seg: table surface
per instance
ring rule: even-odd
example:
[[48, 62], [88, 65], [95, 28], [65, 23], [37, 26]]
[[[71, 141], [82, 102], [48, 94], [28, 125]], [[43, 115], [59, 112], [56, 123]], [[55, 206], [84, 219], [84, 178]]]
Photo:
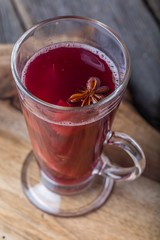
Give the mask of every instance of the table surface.
[[[160, 18], [159, 13], [160, 8], [159, 1], [155, 0], [137, 0], [133, 1], [129, 0], [125, 1], [125, 6], [123, 0], [76, 1], [70, 0], [45, 1], [39, 0], [35, 1], [27, 0], [0, 0], [0, 114], [0, 239], [13, 240], [50, 240], [54, 239], [63, 240], [124, 240], [128, 239], [133, 240], [160, 240], [160, 187], [159, 183], [160, 179], [160, 136], [159, 132], [146, 122], [146, 120], [139, 114], [134, 106], [129, 93], [127, 92], [120, 106], [117, 116], [113, 125], [114, 130], [122, 131], [127, 133], [137, 140], [142, 147], [145, 153], [147, 161], [147, 166], [142, 177], [133, 182], [120, 183], [116, 183], [112, 194], [108, 201], [98, 210], [85, 216], [74, 218], [62, 218], [50, 216], [42, 212], [29, 203], [22, 191], [20, 180], [20, 174], [23, 162], [31, 147], [24, 120], [20, 107], [15, 87], [10, 69], [10, 56], [13, 45], [12, 45], [23, 32], [33, 24], [42, 19], [59, 15], [68, 15], [70, 14], [81, 15], [95, 18], [106, 23], [116, 30], [126, 41], [133, 58], [133, 78], [143, 77], [147, 79], [149, 71], [153, 71], [152, 66], [148, 69], [146, 62], [142, 61], [140, 66], [142, 70], [136, 72], [139, 62], [134, 61], [144, 50], [145, 44], [139, 44], [147, 30], [150, 26], [150, 34], [145, 35], [145, 39], [151, 48], [145, 54], [149, 54], [152, 49], [153, 64], [158, 68], [157, 53], [154, 49], [158, 43]], [[118, 152], [112, 150], [114, 160], [122, 161], [123, 156]], [[127, 33], [129, 29], [133, 29], [129, 35]], [[138, 27], [138, 31], [134, 30]]]

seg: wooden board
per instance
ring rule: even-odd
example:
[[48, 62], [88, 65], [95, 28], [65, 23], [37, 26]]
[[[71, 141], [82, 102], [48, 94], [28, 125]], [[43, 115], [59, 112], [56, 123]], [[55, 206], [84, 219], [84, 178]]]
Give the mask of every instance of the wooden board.
[[[160, 185], [157, 183], [144, 177], [139, 178], [137, 181], [128, 183], [120, 183], [116, 185], [111, 196], [106, 204], [100, 209], [88, 215], [72, 219], [72, 218], [69, 219], [54, 217], [44, 214], [29, 203], [23, 194], [19, 180], [20, 176], [20, 170], [25, 156], [30, 149], [30, 148], [25, 139], [26, 138], [19, 138], [19, 134], [15, 133], [9, 139], [6, 132], [0, 135], [0, 147], [5, 139], [5, 144], [8, 145], [10, 152], [3, 148], [3, 158], [0, 156], [0, 239], [3, 239], [3, 235], [7, 240], [50, 240], [54, 239], [63, 240], [111, 240], [124, 240], [128, 239], [133, 240], [159, 240], [160, 232]], [[21, 114], [14, 114], [12, 110], [8, 109], [9, 114], [13, 113], [13, 121], [20, 123], [23, 121]], [[22, 124], [19, 130], [24, 131]]]
[[19, 20], [14, 9], [10, 0], [4, 0], [6, 1], [0, 0], [0, 42], [3, 43], [14, 43], [23, 32], [23, 30]]
[[[10, 54], [12, 47], [11, 45], [0, 45], [0, 239], [13, 240], [49, 240], [53, 239], [64, 240], [111, 240], [124, 240], [128, 239], [133, 240], [159, 240], [160, 232], [160, 187], [159, 183], [143, 176], [134, 182], [122, 183], [116, 184], [112, 194], [107, 203], [100, 209], [88, 215], [72, 219], [68, 219], [49, 216], [43, 213], [30, 204], [22, 192], [20, 181], [20, 173], [23, 162], [31, 147], [26, 128], [23, 116], [20, 110], [14, 85], [10, 70]], [[160, 135], [139, 116], [129, 101], [124, 101], [121, 105], [113, 128], [127, 133], [136, 138], [143, 147], [147, 157], [148, 162], [147, 164], [146, 175], [156, 179], [160, 179], [159, 163], [159, 145]]]
[[[158, 182], [160, 179], [160, 134], [147, 123], [137, 112], [133, 106], [129, 93], [124, 99], [120, 107], [115, 121], [113, 127], [114, 130], [123, 131], [135, 138], [143, 148], [147, 159], [147, 165], [144, 176], [133, 182], [123, 183], [116, 184], [112, 194], [107, 203], [100, 209], [92, 213], [85, 216], [72, 219], [67, 219], [49, 216], [43, 213], [30, 204], [22, 192], [20, 181], [20, 173], [23, 162], [31, 147], [23, 116], [21, 112], [17, 94], [10, 70], [10, 56], [12, 45], [0, 45], [0, 239], [11, 240], [50, 240], [54, 239], [59, 240], [127, 240], [160, 240], [160, 186]], [[153, 86], [159, 79], [160, 72], [159, 65], [159, 52], [160, 48], [159, 35], [159, 31], [157, 23], [144, 3], [148, 2], [158, 18], [157, 0], [152, 1], [148, 0], [125, 0], [125, 4], [123, 0], [98, 0], [88, 0], [84, 1], [66, 0], [39, 0], [35, 1], [29, 0], [0, 0], [0, 43], [15, 42], [22, 32], [38, 21], [59, 15], [75, 14], [95, 18], [109, 25], [119, 33], [127, 44], [132, 56], [132, 82], [137, 81], [142, 85], [144, 78], [147, 83], [152, 80]], [[109, 153], [116, 162], [118, 156], [118, 160], [121, 164], [124, 156], [115, 150], [107, 149], [108, 155]]]

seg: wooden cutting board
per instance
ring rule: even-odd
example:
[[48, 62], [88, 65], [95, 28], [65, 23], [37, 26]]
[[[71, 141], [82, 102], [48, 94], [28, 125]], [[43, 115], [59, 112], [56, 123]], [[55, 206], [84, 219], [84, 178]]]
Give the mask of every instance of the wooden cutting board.
[[[128, 95], [125, 96], [117, 114], [113, 129], [127, 133], [136, 139], [143, 148], [146, 155], [147, 165], [144, 176], [133, 182], [122, 183], [117, 183], [110, 198], [103, 207], [96, 211], [85, 216], [74, 218], [63, 218], [53, 217], [43, 213], [28, 202], [21, 189], [20, 177], [20, 173], [23, 162], [31, 147], [26, 128], [23, 116], [21, 112], [13, 79], [12, 78], [10, 68], [10, 57], [12, 45], [0, 45], [0, 239], [13, 240], [50, 240], [54, 239], [63, 240], [124, 240], [128, 239], [133, 240], [160, 240], [160, 186], [158, 181], [160, 180], [160, 134], [154, 129], [136, 112]], [[112, 150], [115, 160], [117, 157], [117, 152]]]

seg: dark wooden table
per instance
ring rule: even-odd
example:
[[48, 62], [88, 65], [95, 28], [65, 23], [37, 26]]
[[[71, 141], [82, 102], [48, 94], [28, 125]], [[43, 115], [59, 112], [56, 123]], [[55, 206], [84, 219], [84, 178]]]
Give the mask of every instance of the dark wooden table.
[[[113, 128], [120, 131], [126, 132], [137, 140], [143, 148], [147, 159], [147, 166], [143, 176], [134, 182], [117, 184], [109, 201], [99, 210], [86, 216], [72, 219], [55, 218], [42, 213], [30, 204], [24, 196], [21, 189], [20, 180], [20, 172], [23, 162], [31, 147], [23, 117], [20, 108], [10, 69], [10, 56], [13, 44], [24, 31], [37, 22], [44, 19], [61, 15], [79, 15], [94, 18], [105, 23], [117, 31], [127, 45], [131, 54], [132, 62], [132, 69], [131, 86], [136, 81], [142, 86], [145, 78], [146, 84], [151, 78], [155, 82], [160, 82], [160, 35], [159, 31], [160, 23], [160, 0], [155, 0], [51, 0], [0, 0], [0, 239], [13, 240], [50, 240], [54, 239], [63, 240], [79, 240], [83, 239], [88, 240], [124, 240], [128, 239], [135, 240], [160, 240], [160, 187], [159, 183], [160, 179], [160, 133], [148, 123], [135, 106], [135, 91], [132, 96], [128, 90], [118, 112]], [[112, 152], [116, 160], [117, 154]], [[117, 156], [121, 159], [119, 152]], [[146, 107], [148, 103], [146, 100]]]

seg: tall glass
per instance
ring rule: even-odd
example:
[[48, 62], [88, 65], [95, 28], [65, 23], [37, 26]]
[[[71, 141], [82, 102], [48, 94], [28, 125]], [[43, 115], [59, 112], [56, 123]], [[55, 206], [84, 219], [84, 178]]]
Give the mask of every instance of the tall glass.
[[[112, 31], [109, 27], [95, 20], [79, 17], [69, 16], [46, 20], [36, 25], [22, 35], [15, 45], [12, 53], [11, 64], [13, 76], [16, 83], [23, 112], [25, 118], [33, 149], [33, 151], [27, 156], [22, 169], [22, 185], [25, 193], [30, 201], [39, 208], [44, 211], [51, 214], [61, 216], [77, 216], [88, 212], [101, 206], [106, 200], [110, 194], [112, 189], [114, 180], [133, 180], [140, 176], [145, 166], [145, 156], [140, 146], [130, 137], [124, 133], [114, 132], [111, 129], [112, 123], [128, 82], [130, 75], [130, 58], [126, 47], [117, 34]], [[54, 44], [65, 43], [74, 43], [85, 44], [97, 49], [112, 60], [118, 71], [119, 79], [119, 83], [113, 93], [95, 104], [83, 107], [63, 107], [45, 102], [30, 93], [27, 89], [23, 81], [22, 73], [26, 64], [31, 57], [41, 49]], [[104, 145], [114, 145], [124, 150], [133, 159], [134, 167], [126, 168], [112, 165], [103, 151]]]

